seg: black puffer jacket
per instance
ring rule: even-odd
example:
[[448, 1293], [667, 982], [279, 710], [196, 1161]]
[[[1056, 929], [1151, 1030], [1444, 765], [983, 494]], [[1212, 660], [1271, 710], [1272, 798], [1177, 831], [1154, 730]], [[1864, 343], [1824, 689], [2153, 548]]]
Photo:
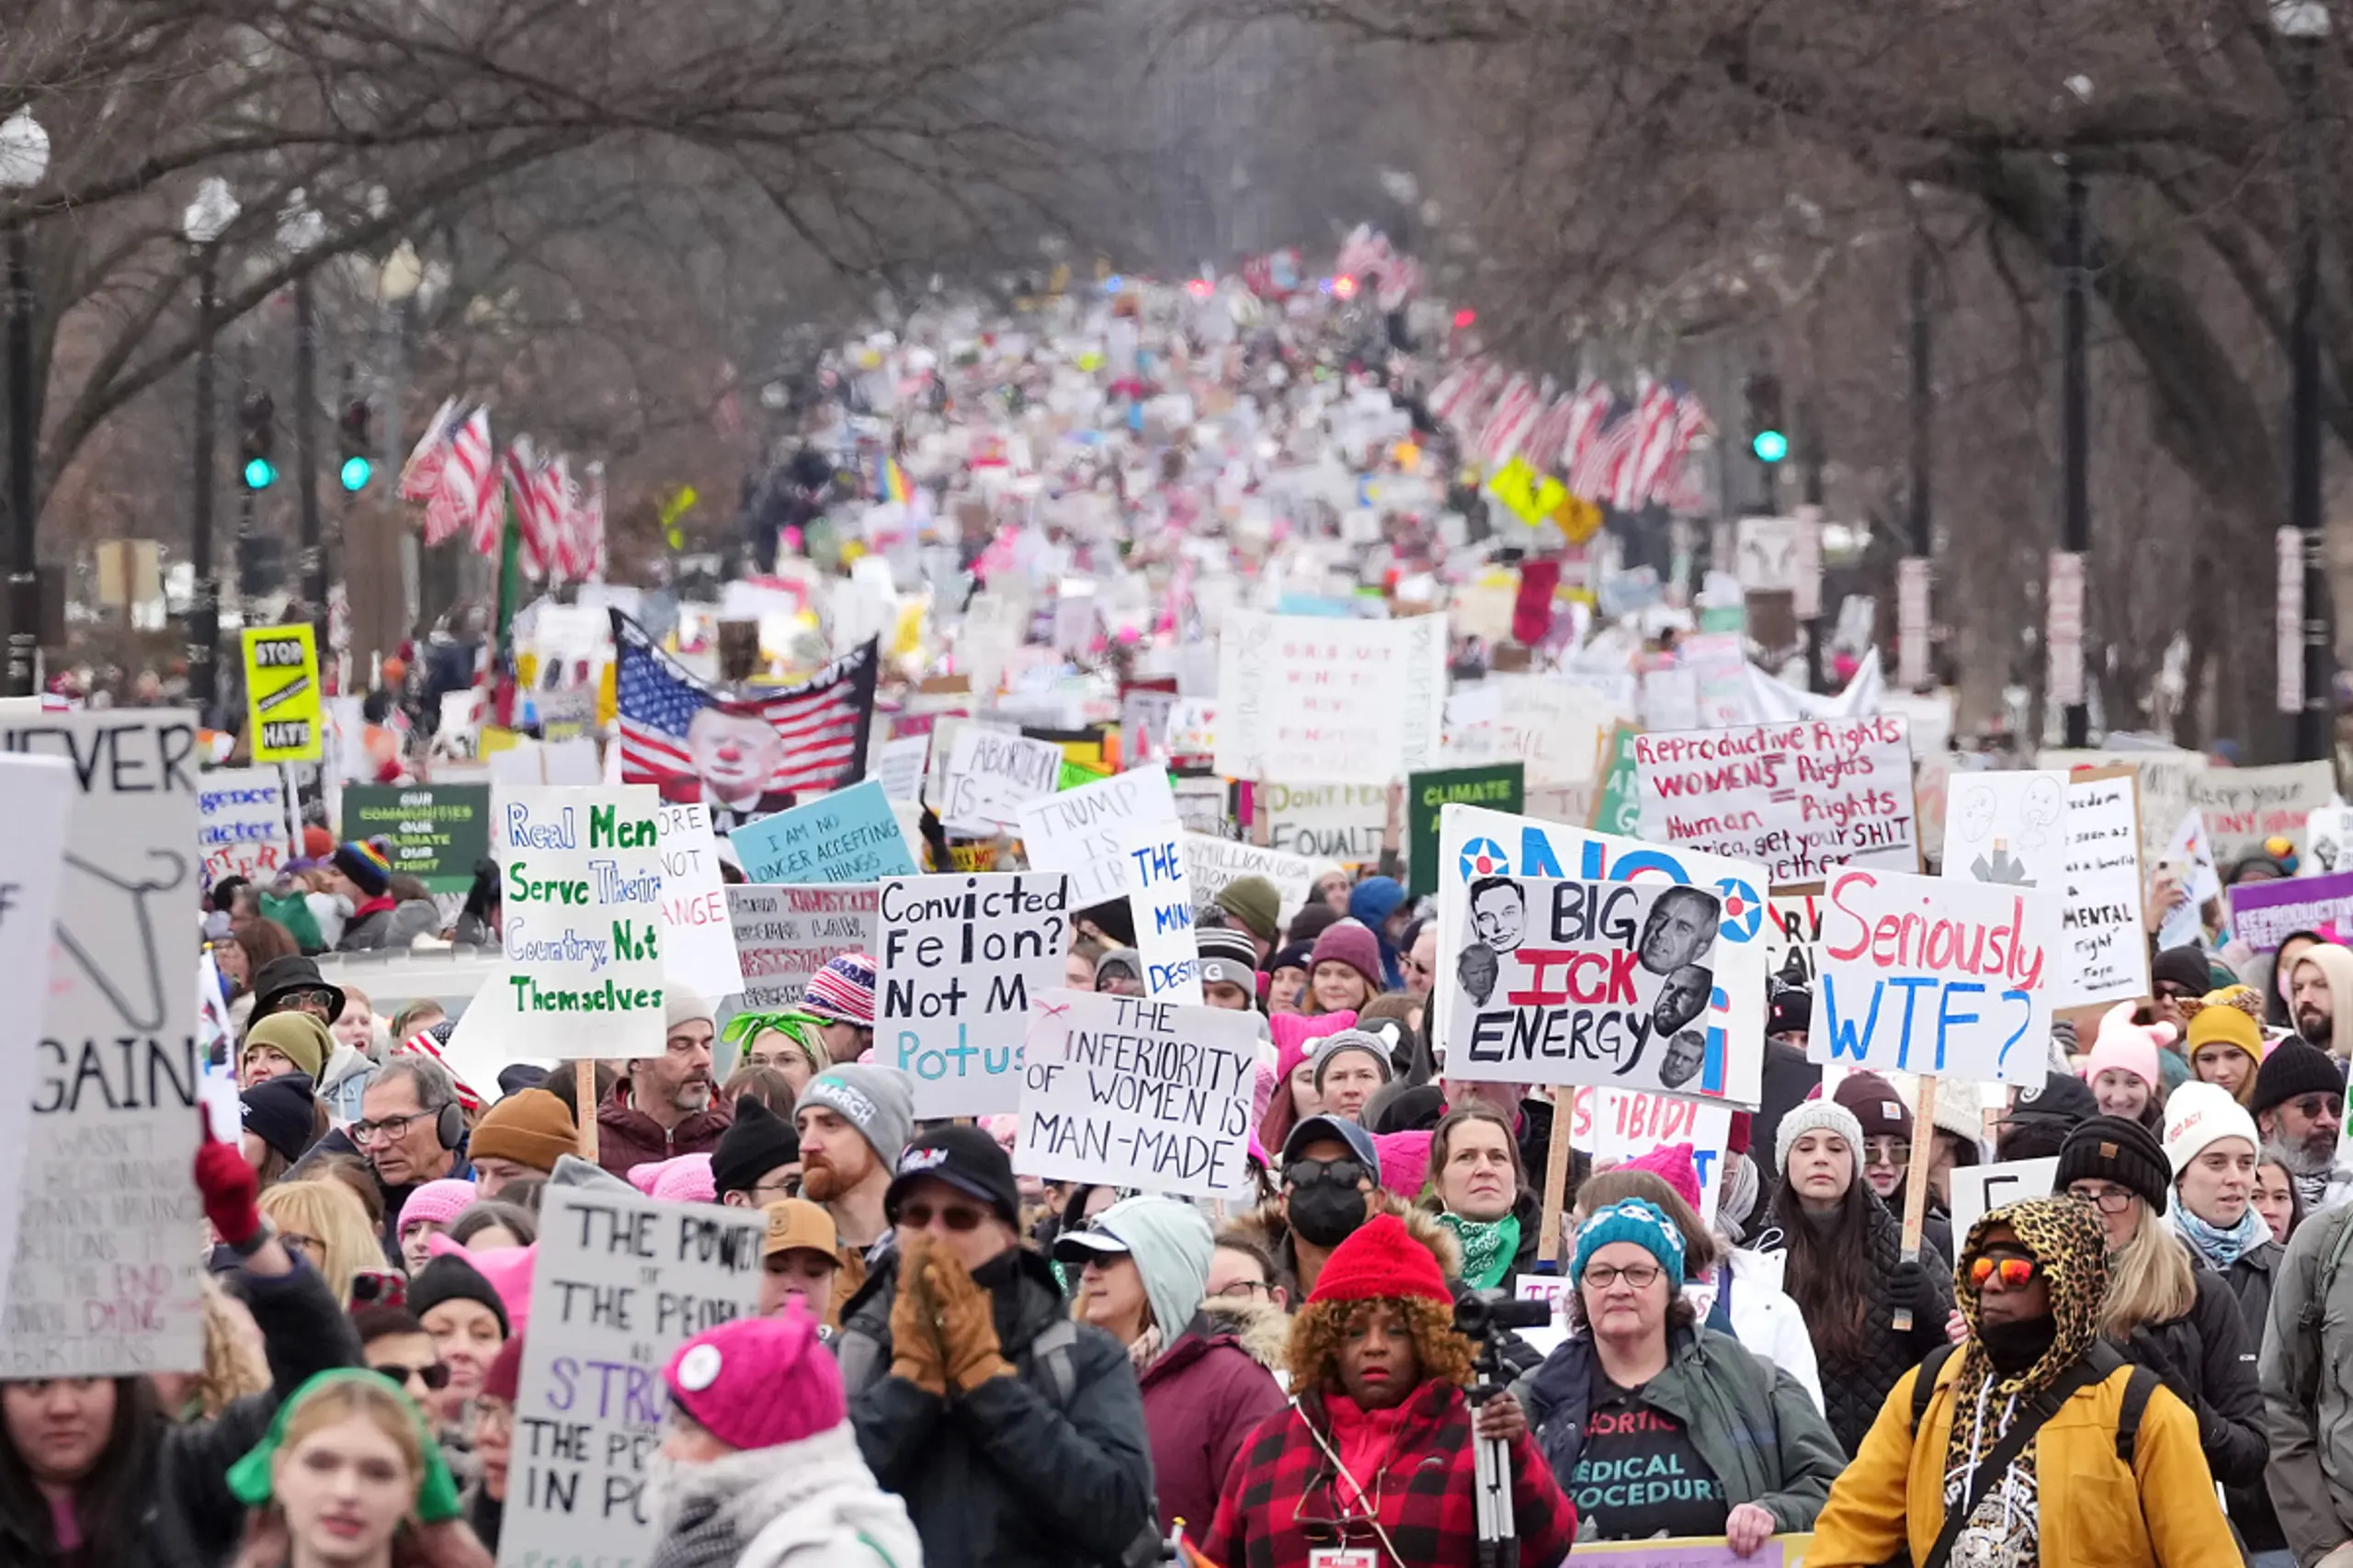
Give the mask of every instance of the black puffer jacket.
[[2200, 1260], [2194, 1264], [2196, 1296], [2189, 1311], [2178, 1318], [2136, 1328], [2118, 1346], [2126, 1358], [2153, 1369], [2197, 1416], [2200, 1444], [2214, 1479], [2229, 1488], [2260, 1487], [2269, 1451], [2264, 1407], [2257, 1373], [2256, 1341], [2250, 1336], [2229, 1286], [2222, 1276]]
[[[1837, 1356], [1815, 1335], [1819, 1375], [1829, 1425], [1847, 1454], [1856, 1453], [1893, 1386], [1931, 1350], [1948, 1342], [1945, 1326], [1953, 1308], [1951, 1264], [1924, 1240], [1918, 1260], [1929, 1299], [1927, 1312], [1915, 1312], [1911, 1331], [1900, 1334], [1892, 1326], [1895, 1304], [1891, 1289], [1901, 1261], [1902, 1225], [1879, 1199], [1866, 1190], [1871, 1266], [1868, 1271], [1872, 1298], [1866, 1318], [1867, 1336], [1864, 1353], [1850, 1359]], [[1759, 1253], [1787, 1252], [1786, 1225], [1808, 1222], [1802, 1217], [1784, 1220], [1783, 1210], [1795, 1214], [1796, 1199], [1783, 1189], [1769, 1229], [1760, 1235], [1754, 1249]], [[1794, 1297], [1785, 1276], [1785, 1289]]]

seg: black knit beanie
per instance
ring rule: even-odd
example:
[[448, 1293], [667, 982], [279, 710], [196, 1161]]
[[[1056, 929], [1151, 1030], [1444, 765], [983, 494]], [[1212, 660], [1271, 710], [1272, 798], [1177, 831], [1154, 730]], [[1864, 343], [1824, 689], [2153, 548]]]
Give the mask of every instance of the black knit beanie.
[[2053, 1192], [2063, 1193], [2074, 1181], [2086, 1178], [2102, 1179], [2121, 1186], [2143, 1198], [2156, 1214], [2165, 1213], [2171, 1179], [2170, 1165], [2159, 1142], [2141, 1122], [2111, 1116], [2097, 1116], [2075, 1126], [2061, 1146], [2053, 1183]]
[[733, 1119], [712, 1153], [711, 1173], [716, 1192], [722, 1196], [731, 1191], [751, 1191], [768, 1172], [800, 1159], [800, 1145], [794, 1126], [773, 1113], [766, 1104], [746, 1094], [736, 1102]]
[[2329, 1054], [2299, 1039], [2287, 1038], [2274, 1044], [2257, 1069], [2254, 1093], [2248, 1108], [2255, 1114], [2272, 1109], [2288, 1101], [2311, 1093], [2345, 1094], [2347, 1086], [2344, 1068]]
[[485, 1306], [495, 1314], [503, 1338], [512, 1333], [504, 1302], [487, 1278], [462, 1258], [448, 1253], [434, 1256], [408, 1283], [406, 1307], [421, 1320], [435, 1306], [450, 1300], [468, 1300]]

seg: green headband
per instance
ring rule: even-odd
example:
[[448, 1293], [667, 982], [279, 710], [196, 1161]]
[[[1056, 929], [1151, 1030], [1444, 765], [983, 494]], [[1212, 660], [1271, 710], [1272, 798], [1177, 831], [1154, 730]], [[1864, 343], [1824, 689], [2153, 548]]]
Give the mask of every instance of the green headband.
[[742, 1012], [733, 1016], [720, 1032], [722, 1042], [745, 1044], [763, 1032], [772, 1031], [784, 1034], [805, 1051], [819, 1043], [810, 1038], [811, 1032], [822, 1027], [824, 1021], [796, 1009], [767, 1012]]
[[429, 1524], [457, 1519], [462, 1512], [458, 1488], [422, 1413], [399, 1384], [375, 1371], [362, 1368], [343, 1368], [317, 1373], [280, 1404], [263, 1440], [230, 1467], [225, 1479], [233, 1494], [248, 1506], [261, 1506], [272, 1500], [272, 1464], [292, 1415], [314, 1394], [334, 1384], [369, 1381], [394, 1395], [408, 1411], [419, 1444], [424, 1468], [416, 1495], [415, 1513], [418, 1521]]

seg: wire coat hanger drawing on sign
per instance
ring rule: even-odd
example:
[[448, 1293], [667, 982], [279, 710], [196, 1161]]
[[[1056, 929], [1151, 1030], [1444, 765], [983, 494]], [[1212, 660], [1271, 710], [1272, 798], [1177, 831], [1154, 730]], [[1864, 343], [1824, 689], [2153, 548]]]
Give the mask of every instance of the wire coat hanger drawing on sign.
[[56, 927], [57, 938], [81, 965], [131, 1029], [148, 1033], [162, 1028], [167, 1012], [154, 920], [148, 895], [174, 892], [184, 884], [188, 874], [187, 858], [167, 848], [152, 848], [148, 856], [172, 867], [169, 881], [129, 881], [68, 852], [64, 858], [68, 866], [130, 897], [145, 968], [145, 1001], [148, 1008], [142, 1014], [122, 992], [61, 916]]

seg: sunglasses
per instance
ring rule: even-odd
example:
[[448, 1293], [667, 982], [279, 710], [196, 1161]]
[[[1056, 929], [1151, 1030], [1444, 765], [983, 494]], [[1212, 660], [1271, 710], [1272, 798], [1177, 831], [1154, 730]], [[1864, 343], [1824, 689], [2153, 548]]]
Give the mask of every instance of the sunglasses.
[[1996, 1279], [2004, 1290], [2023, 1289], [2042, 1271], [2038, 1259], [2016, 1256], [1996, 1257], [1981, 1256], [1971, 1261], [1970, 1275], [1972, 1284], [1981, 1289]]
[[1865, 1164], [1870, 1165], [1907, 1166], [1911, 1157], [1911, 1146], [1908, 1142], [1881, 1139], [1866, 1140], [1864, 1146]]
[[372, 1369], [395, 1382], [404, 1384], [414, 1376], [427, 1391], [438, 1392], [448, 1387], [451, 1371], [446, 1363], [437, 1362], [414, 1368], [398, 1364], [384, 1364]]
[[1345, 1157], [1326, 1161], [1305, 1159], [1296, 1160], [1285, 1167], [1283, 1175], [1286, 1185], [1294, 1186], [1311, 1185], [1319, 1181], [1349, 1187], [1367, 1178], [1370, 1173], [1356, 1160]]
[[917, 1201], [904, 1204], [898, 1213], [896, 1223], [916, 1230], [929, 1229], [936, 1216], [953, 1233], [968, 1233], [978, 1227], [988, 1216], [987, 1211], [968, 1205], [946, 1205], [936, 1210], [928, 1203]]
[[2343, 1096], [2332, 1094], [2314, 1093], [2304, 1096], [2290, 1104], [2307, 1119], [2315, 1119], [2323, 1114], [2342, 1119], [2344, 1101]]

